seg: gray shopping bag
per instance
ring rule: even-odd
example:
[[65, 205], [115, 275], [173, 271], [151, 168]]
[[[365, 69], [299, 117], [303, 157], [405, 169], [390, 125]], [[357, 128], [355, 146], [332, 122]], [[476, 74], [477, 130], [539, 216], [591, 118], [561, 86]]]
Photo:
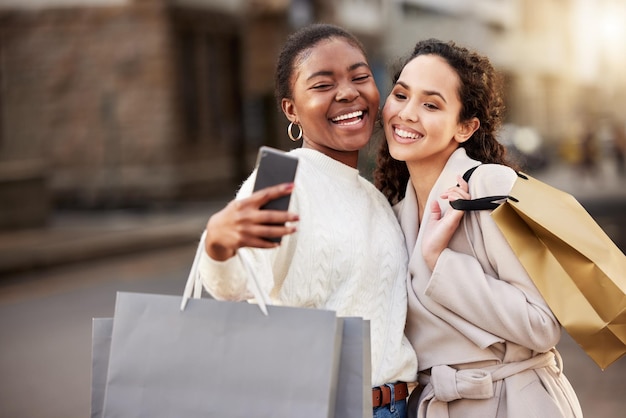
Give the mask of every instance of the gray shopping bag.
[[105, 391], [109, 358], [113, 320], [112, 318], [93, 318], [92, 327], [92, 361], [91, 404], [91, 418], [102, 418]]
[[335, 418], [371, 418], [373, 410], [372, 401], [371, 368], [370, 322], [359, 317], [345, 317], [344, 320], [341, 352]]
[[343, 321], [331, 311], [315, 309], [268, 306], [268, 315], [263, 315], [256, 305], [239, 302], [227, 302], [208, 299], [191, 299], [184, 311], [179, 310], [180, 297], [174, 296], [117, 292], [104, 401], [104, 417], [177, 417], [330, 417], [334, 416], [343, 326]]
[[[358, 317], [343, 318], [343, 328], [339, 370], [337, 388], [337, 400], [334, 414], [335, 418], [367, 418], [372, 416], [370, 322]], [[113, 318], [93, 318], [92, 382], [92, 399], [91, 418], [101, 418], [103, 407], [113, 322]]]

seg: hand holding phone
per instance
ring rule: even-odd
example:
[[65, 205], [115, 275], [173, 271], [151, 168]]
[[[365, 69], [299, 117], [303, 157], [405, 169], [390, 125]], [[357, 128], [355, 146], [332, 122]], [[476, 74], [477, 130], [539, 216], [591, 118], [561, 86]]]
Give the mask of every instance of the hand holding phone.
[[[253, 191], [257, 191], [264, 188], [284, 183], [290, 183], [294, 181], [297, 169], [298, 161], [297, 157], [291, 155], [286, 152], [266, 146], [262, 146], [259, 150], [257, 161], [257, 172]], [[270, 201], [260, 208], [281, 211], [288, 211], [291, 194]], [[265, 238], [273, 242], [281, 242], [281, 237], [275, 238]]]

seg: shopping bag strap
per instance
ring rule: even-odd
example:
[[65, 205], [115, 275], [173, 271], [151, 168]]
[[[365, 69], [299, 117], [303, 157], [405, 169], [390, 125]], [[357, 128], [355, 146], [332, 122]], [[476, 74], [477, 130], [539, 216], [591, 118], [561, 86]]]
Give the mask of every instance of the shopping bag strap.
[[188, 301], [192, 297], [197, 299], [201, 297], [202, 289], [202, 284], [198, 274], [198, 264], [200, 259], [201, 253], [204, 249], [204, 241], [206, 230], [201, 237], [200, 243], [197, 248], [189, 274], [186, 283], [183, 293], [183, 296], [181, 306], [181, 310], [184, 310]]
[[[466, 211], [489, 210], [496, 209], [499, 205], [503, 203], [508, 199], [517, 202], [518, 200], [512, 196], [508, 195], [497, 195], [493, 196], [490, 196], [473, 199], [458, 199], [449, 203], [454, 209]], [[473, 173], [480, 165], [471, 168], [463, 174], [463, 178], [467, 183]], [[524, 179], [528, 179], [523, 173], [515, 171], [518, 177]]]
[[[198, 299], [201, 298], [203, 285], [198, 271], [198, 264], [204, 248], [204, 243], [206, 231], [204, 231], [197, 249], [184, 290], [180, 310], [184, 310], [190, 298]], [[261, 311], [266, 315], [268, 315], [266, 304], [269, 304], [269, 297], [260, 285], [257, 276], [251, 266], [250, 255], [245, 248], [238, 250], [236, 254], [246, 271], [247, 276], [251, 283], [252, 292]]]
[[474, 172], [480, 165], [478, 165], [476, 166], [471, 168], [464, 173], [463, 176], [462, 176], [465, 181], [465, 182], [469, 182], [469, 180], [471, 176]]
[[259, 307], [264, 314], [268, 315], [267, 309], [266, 305], [269, 304], [269, 297], [264, 291], [259, 282], [256, 274], [251, 266], [252, 264], [249, 259], [250, 255], [246, 248], [241, 248], [237, 251], [237, 255], [246, 270], [247, 274], [252, 286], [252, 291]]
[[449, 203], [454, 209], [466, 211], [491, 210], [496, 208], [509, 197], [505, 195], [500, 196], [490, 196], [481, 198], [473, 199], [458, 199]]

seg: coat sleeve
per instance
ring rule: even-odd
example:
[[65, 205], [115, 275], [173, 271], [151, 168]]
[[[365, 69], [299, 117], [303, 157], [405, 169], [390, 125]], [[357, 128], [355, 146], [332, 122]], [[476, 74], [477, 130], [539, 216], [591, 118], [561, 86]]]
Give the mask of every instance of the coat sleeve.
[[[559, 342], [561, 327], [490, 215], [491, 211], [466, 212], [463, 222], [455, 234], [464, 234], [471, 244], [472, 254], [468, 254], [448, 248], [443, 251], [436, 265], [426, 291], [428, 296], [468, 322], [501, 338], [540, 352], [548, 351]], [[515, 172], [506, 166], [482, 166], [473, 174], [469, 192], [474, 197], [497, 195], [508, 195], [516, 178]]]

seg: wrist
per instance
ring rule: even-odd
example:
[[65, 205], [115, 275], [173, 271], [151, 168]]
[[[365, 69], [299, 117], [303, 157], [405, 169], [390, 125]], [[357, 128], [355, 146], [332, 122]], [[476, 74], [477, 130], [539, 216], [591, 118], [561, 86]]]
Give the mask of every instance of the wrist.
[[218, 244], [206, 241], [205, 244], [205, 250], [208, 256], [212, 259], [216, 261], [225, 261], [232, 257], [237, 253], [233, 250]]
[[439, 252], [429, 252], [423, 254], [424, 260], [427, 266], [431, 271], [431, 272], [434, 271], [437, 261], [441, 253]]

